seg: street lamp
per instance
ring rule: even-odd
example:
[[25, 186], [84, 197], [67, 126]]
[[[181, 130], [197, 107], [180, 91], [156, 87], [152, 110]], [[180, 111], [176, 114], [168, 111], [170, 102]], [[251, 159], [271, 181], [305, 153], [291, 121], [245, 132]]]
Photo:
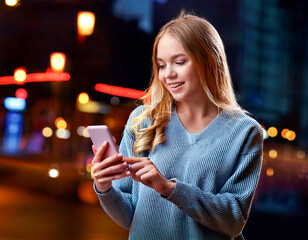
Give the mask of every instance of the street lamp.
[[16, 70], [15, 68], [14, 74], [14, 78], [17, 83], [17, 84], [21, 84], [25, 83], [26, 77], [27, 77], [26, 70], [25, 68], [17, 68]]
[[95, 19], [95, 14], [91, 12], [81, 11], [83, 12], [79, 12], [77, 18], [78, 36], [78, 40], [79, 44], [84, 44], [86, 36], [92, 35], [93, 31], [94, 31]]
[[17, 5], [18, 1], [19, 0], [5, 0], [5, 4], [8, 6], [13, 7]]
[[64, 53], [57, 52], [50, 54], [50, 59], [51, 69], [55, 72], [63, 72], [64, 68], [65, 68], [66, 56]]
[[92, 34], [94, 29], [95, 21], [95, 13], [83, 11], [78, 13], [77, 19], [78, 33], [79, 35], [88, 36]]

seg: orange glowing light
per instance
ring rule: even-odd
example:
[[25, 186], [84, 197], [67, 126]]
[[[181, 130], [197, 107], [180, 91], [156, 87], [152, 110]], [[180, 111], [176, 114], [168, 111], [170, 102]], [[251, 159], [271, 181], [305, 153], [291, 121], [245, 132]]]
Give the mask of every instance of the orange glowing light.
[[94, 190], [93, 192], [91, 182], [85, 182], [87, 181], [79, 183], [77, 190], [78, 198], [83, 202], [90, 204], [97, 204], [98, 200], [97, 195], [96, 197]]
[[144, 91], [127, 88], [116, 86], [98, 83], [98, 84], [95, 85], [95, 90], [100, 92], [112, 95], [129, 98], [135, 99], [139, 99], [140, 98], [144, 95]]
[[291, 141], [295, 140], [296, 136], [296, 133], [293, 131], [288, 131], [286, 134], [286, 138], [290, 141]]
[[15, 95], [17, 98], [26, 99], [27, 99], [28, 94], [26, 90], [22, 88], [20, 88], [15, 91]]
[[269, 167], [269, 168], [266, 169], [266, 174], [267, 176], [272, 177], [274, 174], [274, 169]]
[[278, 133], [277, 129], [274, 127], [270, 127], [268, 130], [268, 135], [271, 137], [276, 137]]
[[51, 67], [54, 72], [62, 72], [64, 70], [65, 66], [66, 59], [66, 55], [62, 53], [58, 52], [54, 53], [53, 52], [50, 56], [50, 61]]
[[18, 1], [19, 0], [5, 0], [5, 4], [8, 6], [13, 7], [17, 5]]
[[59, 129], [66, 129], [67, 125], [66, 121], [61, 117], [58, 117], [55, 121], [55, 126]]
[[83, 92], [79, 94], [78, 97], [78, 102], [81, 104], [85, 104], [89, 102], [89, 95], [87, 93]]
[[269, 151], [269, 157], [274, 159], [275, 158], [278, 156], [278, 152], [275, 150], [273, 149]]
[[286, 138], [286, 135], [289, 131], [289, 129], [283, 129], [281, 132], [281, 136], [284, 138]]
[[91, 12], [87, 12], [83, 11], [84, 12], [79, 12], [77, 18], [78, 34], [85, 36], [88, 36], [92, 34], [94, 29], [95, 21], [95, 14]]
[[26, 73], [26, 69], [24, 68], [17, 68], [16, 70], [15, 68], [14, 74], [14, 78], [16, 82], [20, 84], [20, 83], [24, 83], [26, 79], [27, 75]]
[[[48, 72], [44, 73], [36, 73], [26, 74], [26, 78], [24, 82], [28, 83], [29, 82], [37, 82], [56, 81], [68, 81], [70, 78], [70, 74], [68, 73]], [[15, 79], [14, 76], [3, 76], [5, 77], [0, 77], [0, 85], [5, 85], [18, 84]]]

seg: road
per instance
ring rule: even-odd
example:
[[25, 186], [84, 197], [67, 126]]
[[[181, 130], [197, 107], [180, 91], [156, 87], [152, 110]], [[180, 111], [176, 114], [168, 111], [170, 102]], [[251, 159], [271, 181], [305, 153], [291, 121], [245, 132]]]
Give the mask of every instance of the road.
[[[47, 240], [51, 239], [96, 240], [102, 239], [123, 240], [128, 238], [128, 230], [123, 229], [111, 220], [100, 207], [92, 187], [93, 181], [86, 176], [85, 171], [80, 172], [73, 163], [57, 157], [60, 176], [55, 179], [48, 177], [48, 171], [53, 164], [51, 160], [46, 161], [47, 156], [29, 157], [16, 157], [0, 156], [0, 240], [31, 239], [31, 240], [42, 239]], [[284, 153], [280, 158], [271, 159], [268, 155], [269, 149], [265, 149], [264, 161], [259, 184], [250, 216], [243, 233], [246, 239], [252, 240], [291, 239], [301, 239], [308, 234], [307, 226], [308, 222], [307, 212], [308, 171], [308, 159], [296, 159], [295, 155], [279, 150]]]
[[87, 239], [91, 240], [102, 239], [123, 240], [128, 238], [128, 231], [122, 228], [112, 221], [105, 213], [98, 204], [87, 204], [74, 201], [61, 201], [48, 195], [26, 189], [10, 187], [0, 185], [0, 239], [17, 239], [46, 240], [51, 239], [55, 240], [60, 239], [66, 239], [83, 240]]

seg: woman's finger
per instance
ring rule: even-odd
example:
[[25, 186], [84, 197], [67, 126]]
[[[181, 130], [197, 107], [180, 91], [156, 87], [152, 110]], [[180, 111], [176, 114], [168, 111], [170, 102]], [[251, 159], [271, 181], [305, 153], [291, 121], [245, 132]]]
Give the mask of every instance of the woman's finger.
[[[149, 166], [144, 166], [146, 167], [140, 168], [134, 171], [134, 175], [139, 178], [145, 174], [152, 170], [153, 169]], [[131, 170], [131, 167], [130, 168]], [[132, 171], [133, 173], [133, 170]]]
[[105, 168], [95, 168], [93, 169], [93, 173], [96, 179], [97, 178], [101, 178], [113, 175], [121, 174], [122, 173], [126, 170], [128, 164], [121, 162], [118, 164], [109, 166]]
[[127, 162], [125, 163], [129, 164], [129, 167], [132, 172], [136, 172], [141, 169], [146, 167], [148, 164], [144, 162], [139, 162], [131, 164], [132, 163]]
[[92, 150], [94, 154], [95, 155], [97, 151], [94, 145], [92, 145]]
[[98, 178], [96, 181], [99, 183], [108, 182], [119, 179], [128, 177], [132, 174], [128, 171], [125, 171], [119, 174], [108, 176], [102, 178]]
[[123, 161], [127, 162], [128, 164], [132, 164], [140, 162], [148, 161], [150, 160], [146, 157], [130, 157], [132, 158], [123, 157]]
[[97, 162], [97, 161], [93, 159], [92, 164], [92, 168], [93, 172], [95, 171], [99, 171], [103, 169], [107, 168], [114, 165], [121, 164], [125, 164], [127, 168], [127, 166], [126, 162], [123, 162], [122, 159], [122, 155], [120, 154], [116, 155], [114, 155], [105, 159], [102, 161]]
[[97, 163], [101, 161], [102, 157], [106, 150], [108, 146], [108, 142], [106, 140], [97, 150], [95, 153], [95, 155], [92, 161], [92, 164]]

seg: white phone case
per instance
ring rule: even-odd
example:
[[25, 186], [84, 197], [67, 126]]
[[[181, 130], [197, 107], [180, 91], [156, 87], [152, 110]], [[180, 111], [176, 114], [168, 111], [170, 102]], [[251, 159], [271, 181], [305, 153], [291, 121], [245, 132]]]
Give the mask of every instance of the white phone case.
[[88, 132], [95, 147], [97, 149], [106, 141], [108, 141], [109, 144], [107, 150], [104, 155], [105, 158], [113, 155], [118, 154], [118, 149], [115, 142], [114, 141], [108, 127], [105, 125], [92, 125], [87, 127]]

